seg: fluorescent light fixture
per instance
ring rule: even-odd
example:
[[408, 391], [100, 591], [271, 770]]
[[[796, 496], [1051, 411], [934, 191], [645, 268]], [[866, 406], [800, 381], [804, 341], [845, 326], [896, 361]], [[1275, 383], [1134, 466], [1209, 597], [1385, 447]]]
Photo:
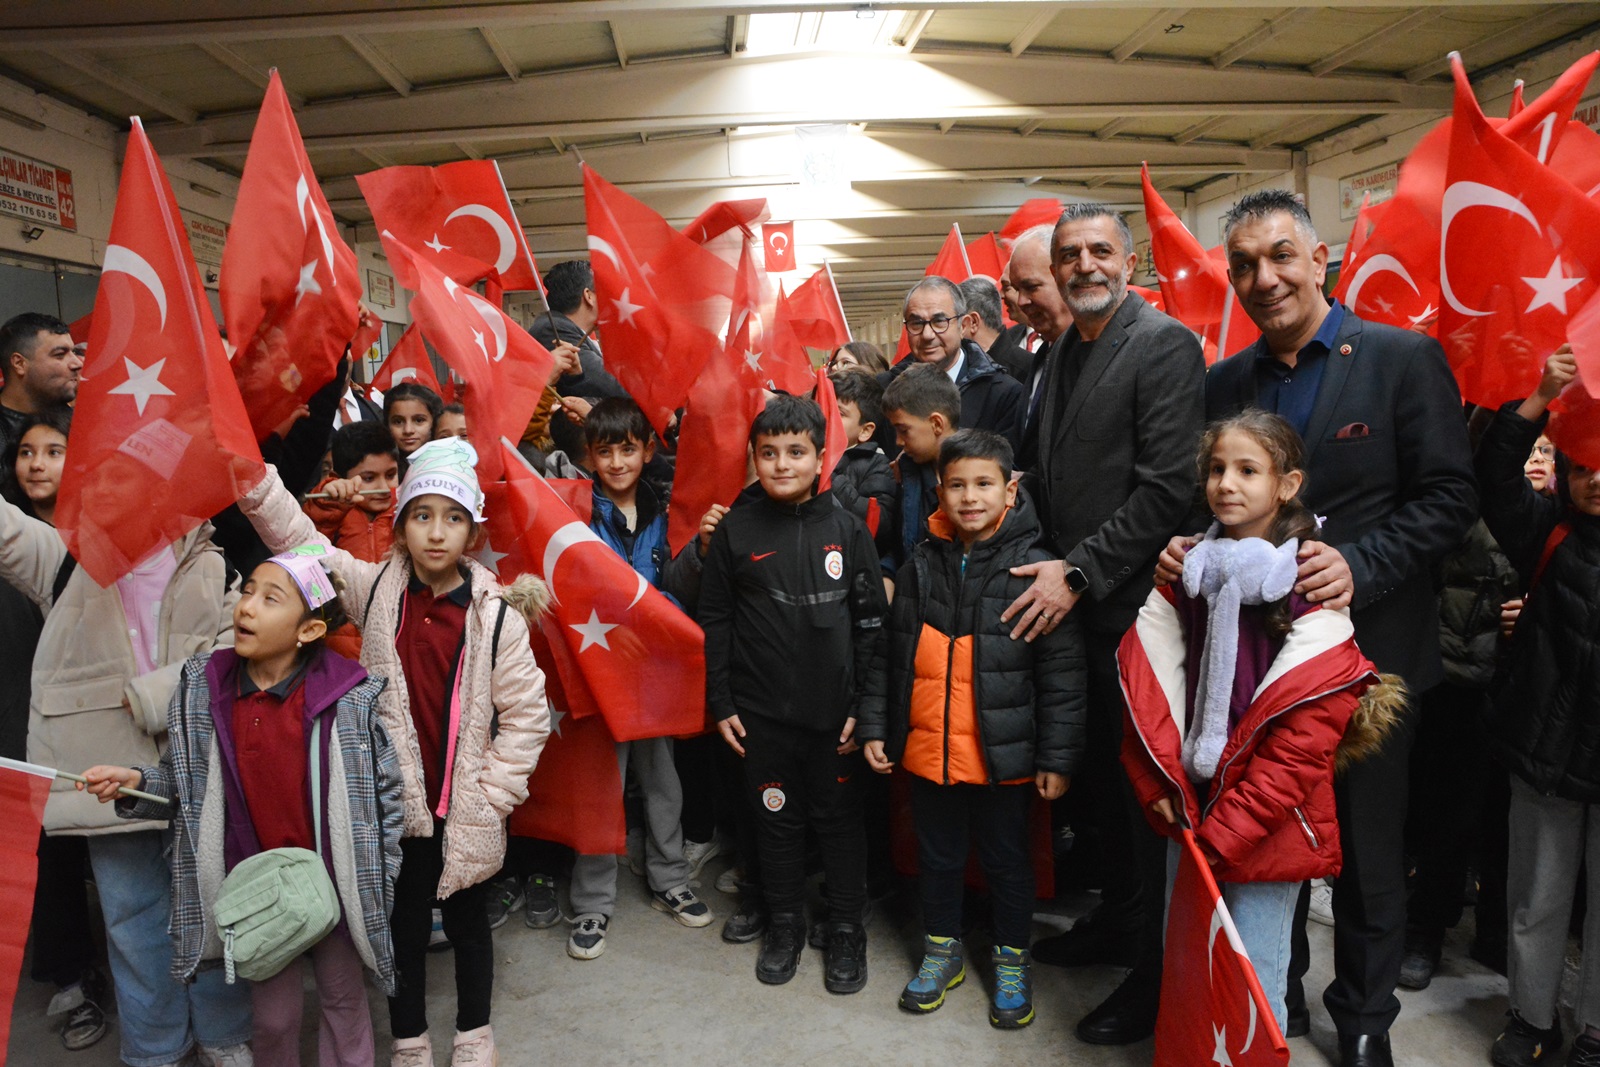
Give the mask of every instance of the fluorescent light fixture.
[[794, 51], [818, 50], [833, 51], [860, 51], [886, 47], [897, 19], [887, 18], [866, 3], [844, 10], [793, 12], [759, 12], [749, 16], [746, 53], [752, 55], [768, 55]]

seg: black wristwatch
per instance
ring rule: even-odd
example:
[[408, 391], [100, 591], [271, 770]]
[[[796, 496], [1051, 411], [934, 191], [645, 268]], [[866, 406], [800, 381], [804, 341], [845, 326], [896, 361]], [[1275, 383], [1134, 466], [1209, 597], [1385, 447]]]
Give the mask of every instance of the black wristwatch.
[[1076, 595], [1082, 595], [1089, 587], [1089, 579], [1081, 568], [1074, 566], [1066, 566], [1065, 571], [1065, 580], [1069, 591]]

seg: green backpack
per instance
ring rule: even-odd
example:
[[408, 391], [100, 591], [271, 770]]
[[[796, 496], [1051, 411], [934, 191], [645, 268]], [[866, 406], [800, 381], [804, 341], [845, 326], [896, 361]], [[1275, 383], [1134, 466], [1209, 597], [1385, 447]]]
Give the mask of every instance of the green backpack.
[[321, 736], [326, 724], [319, 718], [310, 748], [312, 814], [317, 851], [288, 847], [268, 850], [242, 861], [224, 878], [213, 913], [223, 939], [226, 983], [234, 984], [236, 975], [255, 982], [271, 978], [333, 930], [341, 918], [340, 903], [321, 856], [322, 841], [320, 781]]

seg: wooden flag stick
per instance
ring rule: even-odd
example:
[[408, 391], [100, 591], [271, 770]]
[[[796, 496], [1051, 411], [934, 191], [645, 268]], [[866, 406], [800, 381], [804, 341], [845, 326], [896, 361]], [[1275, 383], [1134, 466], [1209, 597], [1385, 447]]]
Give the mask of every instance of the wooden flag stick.
[[[375, 489], [371, 490], [359, 490], [357, 495], [366, 496], [387, 496], [391, 494], [391, 490], [385, 489]], [[310, 493], [305, 495], [304, 499], [308, 500], [327, 499], [331, 498], [332, 494], [324, 492], [322, 493]]]
[[[54, 777], [88, 785], [87, 779], [81, 775], [28, 762], [0, 757], [0, 766], [42, 777]], [[171, 803], [168, 799], [146, 792], [125, 787], [119, 787], [118, 794], [168, 805]]]

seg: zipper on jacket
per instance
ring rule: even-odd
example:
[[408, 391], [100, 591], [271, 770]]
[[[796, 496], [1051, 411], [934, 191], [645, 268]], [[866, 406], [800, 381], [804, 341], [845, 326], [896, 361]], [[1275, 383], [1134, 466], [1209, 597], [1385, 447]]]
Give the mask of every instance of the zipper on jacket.
[[1307, 837], [1313, 849], [1320, 850], [1320, 843], [1309, 823], [1301, 808], [1297, 807], [1292, 809], [1295, 816], [1299, 823], [1301, 828]]

